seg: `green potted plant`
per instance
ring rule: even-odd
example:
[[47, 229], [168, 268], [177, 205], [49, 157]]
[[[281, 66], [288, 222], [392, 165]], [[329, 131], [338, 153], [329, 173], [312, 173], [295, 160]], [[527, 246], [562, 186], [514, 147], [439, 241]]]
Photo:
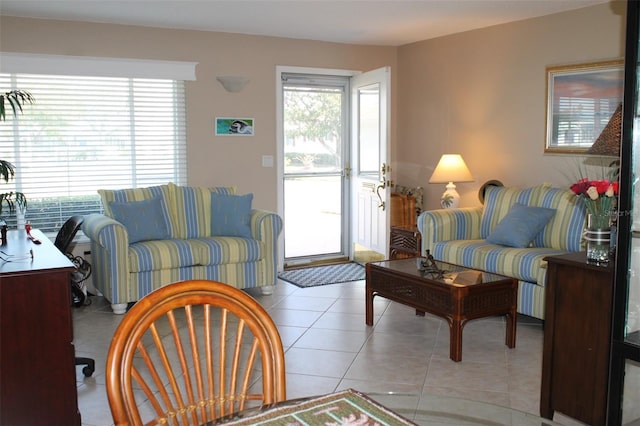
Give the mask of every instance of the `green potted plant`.
[[[5, 101], [11, 107], [14, 117], [17, 117], [18, 113], [23, 111], [22, 106], [27, 103], [32, 104], [35, 100], [33, 96], [28, 92], [21, 90], [15, 89], [10, 91], [0, 94], [0, 120], [5, 122], [7, 110], [5, 106]], [[27, 206], [27, 200], [25, 194], [17, 191], [13, 192], [0, 193], [0, 214], [2, 214], [3, 205], [6, 204], [11, 212], [16, 210], [24, 212]], [[11, 162], [4, 160], [0, 160], [0, 178], [7, 183], [15, 176], [15, 167]]]

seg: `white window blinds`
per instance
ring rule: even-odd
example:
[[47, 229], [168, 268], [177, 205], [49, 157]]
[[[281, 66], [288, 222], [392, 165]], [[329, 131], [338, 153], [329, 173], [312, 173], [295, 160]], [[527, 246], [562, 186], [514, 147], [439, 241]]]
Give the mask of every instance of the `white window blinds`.
[[[172, 182], [186, 184], [186, 144], [184, 82], [179, 80], [161, 79], [94, 77], [0, 73], [0, 93], [16, 88], [29, 92], [35, 97], [35, 104], [24, 106], [24, 112], [14, 119], [9, 109], [6, 122], [0, 122], [0, 159], [12, 162], [16, 168], [16, 178], [7, 184], [0, 182], [0, 192], [21, 191], [26, 195], [28, 202], [26, 218], [36, 227], [44, 231], [56, 232], [67, 218], [75, 214], [85, 214], [101, 211], [101, 205], [96, 190], [142, 187]], [[15, 220], [4, 207], [1, 215], [10, 224]]]

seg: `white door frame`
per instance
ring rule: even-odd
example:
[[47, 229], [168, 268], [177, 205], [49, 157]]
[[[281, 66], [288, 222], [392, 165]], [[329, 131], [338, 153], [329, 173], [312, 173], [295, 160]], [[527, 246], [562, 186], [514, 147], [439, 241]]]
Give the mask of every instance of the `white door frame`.
[[[283, 119], [282, 74], [289, 73], [341, 76], [350, 77], [361, 72], [341, 69], [333, 69], [289, 66], [276, 66], [276, 138], [277, 148], [276, 152], [277, 160], [277, 213], [284, 218], [284, 176], [282, 164], [284, 164], [284, 138]], [[284, 235], [282, 232], [278, 242], [278, 271], [284, 270]]]

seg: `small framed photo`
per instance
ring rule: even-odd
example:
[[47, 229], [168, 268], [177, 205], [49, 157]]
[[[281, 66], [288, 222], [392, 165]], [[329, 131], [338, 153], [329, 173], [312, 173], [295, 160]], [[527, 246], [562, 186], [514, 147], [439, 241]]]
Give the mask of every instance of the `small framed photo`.
[[219, 117], [215, 118], [215, 134], [218, 136], [254, 136], [254, 118], [241, 118]]
[[606, 126], [623, 99], [623, 86], [624, 78], [623, 61], [613, 61], [547, 68], [547, 107], [545, 153], [586, 153]]

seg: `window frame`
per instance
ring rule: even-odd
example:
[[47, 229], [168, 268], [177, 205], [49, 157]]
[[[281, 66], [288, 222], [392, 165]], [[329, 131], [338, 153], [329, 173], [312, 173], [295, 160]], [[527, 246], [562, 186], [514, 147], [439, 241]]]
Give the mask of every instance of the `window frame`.
[[[143, 153], [142, 144], [136, 137], [128, 141], [131, 154], [131, 168], [128, 176], [110, 181], [104, 179], [91, 188], [91, 193], [71, 190], [73, 183], [69, 181], [66, 188], [69, 196], [46, 197], [41, 194], [29, 197], [29, 185], [33, 188], [35, 180], [42, 179], [37, 166], [30, 172], [32, 177], [27, 176], [25, 161], [27, 149], [38, 150], [34, 140], [25, 144], [24, 134], [28, 126], [36, 126], [38, 122], [36, 115], [51, 107], [45, 100], [46, 96], [39, 102], [39, 96], [30, 91], [28, 85], [20, 87], [21, 83], [28, 75], [30, 79], [65, 81], [83, 80], [89, 78], [93, 81], [109, 83], [114, 77], [87, 76], [35, 75], [20, 73], [0, 73], [2, 92], [19, 88], [35, 95], [35, 104], [24, 106], [24, 112], [15, 118], [9, 113], [5, 122], [0, 123], [0, 147], [11, 148], [12, 154], [2, 154], [3, 159], [10, 161], [16, 166], [16, 176], [7, 183], [0, 182], [0, 193], [15, 191], [24, 192], [28, 202], [26, 216], [34, 228], [38, 228], [46, 233], [56, 233], [67, 218], [75, 214], [85, 215], [93, 213], [102, 213], [103, 209], [97, 190], [144, 187], [171, 182], [181, 185], [186, 183], [186, 111], [185, 84], [184, 80], [164, 79], [148, 79], [133, 77], [118, 77], [117, 79], [131, 84], [136, 83], [153, 85], [161, 81], [167, 82], [168, 86], [174, 85], [175, 97], [171, 102], [174, 109], [168, 113], [174, 120], [169, 126], [167, 140], [173, 137], [171, 147], [175, 151], [167, 151], [162, 163], [159, 154], [151, 145], [154, 141], [147, 139], [146, 152]], [[17, 226], [16, 213], [10, 213], [5, 202], [0, 215], [11, 229]], [[57, 113], [64, 114], [65, 109], [70, 110], [80, 101], [67, 98], [64, 102], [58, 102]], [[174, 167], [172, 173], [165, 173], [157, 178], [148, 175], [156, 162], [156, 168], [165, 167]], [[138, 134], [137, 127], [140, 123], [130, 119], [129, 125], [133, 134]], [[49, 126], [64, 135], [63, 127], [57, 123]], [[57, 141], [63, 150], [67, 141], [63, 135]], [[139, 166], [141, 155], [145, 155], [150, 159], [145, 159], [143, 168]], [[45, 165], [48, 159], [42, 160], [41, 173], [47, 173]], [[97, 107], [104, 99], [96, 97], [93, 105]], [[50, 175], [60, 173], [54, 169], [48, 168]], [[135, 96], [132, 92], [130, 103], [136, 104]], [[100, 139], [100, 135], [91, 135], [87, 132], [87, 138], [92, 137]], [[52, 147], [57, 146], [55, 138], [51, 138]], [[162, 116], [155, 127], [161, 127]], [[10, 87], [4, 88], [8, 78]], [[146, 101], [145, 108], [149, 105], [150, 101]], [[147, 117], [146, 126], [151, 119]], [[145, 135], [148, 139], [154, 135]], [[13, 139], [13, 145], [7, 140]], [[95, 169], [87, 172], [96, 173]], [[126, 165], [118, 165], [126, 169]]]

